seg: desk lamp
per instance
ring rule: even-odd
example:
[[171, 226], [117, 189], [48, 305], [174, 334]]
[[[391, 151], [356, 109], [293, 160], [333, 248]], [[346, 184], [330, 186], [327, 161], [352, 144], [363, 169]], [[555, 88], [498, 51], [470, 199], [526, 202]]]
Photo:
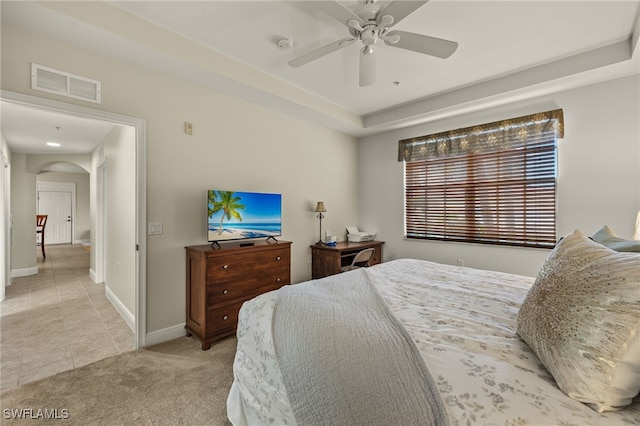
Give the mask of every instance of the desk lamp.
[[323, 213], [327, 211], [323, 201], [318, 201], [317, 204], [315, 211], [316, 212], [318, 213], [317, 217], [319, 218], [320, 226], [320, 238], [316, 245], [325, 245], [324, 241], [322, 239], [322, 220], [324, 217]]

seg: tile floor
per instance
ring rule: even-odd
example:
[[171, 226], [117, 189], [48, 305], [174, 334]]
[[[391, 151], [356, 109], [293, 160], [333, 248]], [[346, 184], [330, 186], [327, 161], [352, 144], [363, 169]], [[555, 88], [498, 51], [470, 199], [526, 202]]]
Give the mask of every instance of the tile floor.
[[42, 258], [38, 247], [38, 275], [14, 278], [11, 285], [6, 288], [6, 299], [0, 305], [0, 378], [2, 391], [64, 371], [79, 367], [114, 355], [134, 349], [134, 334], [105, 295], [104, 284], [95, 284], [89, 276], [89, 251], [80, 244], [67, 245], [46, 246], [46, 259]]

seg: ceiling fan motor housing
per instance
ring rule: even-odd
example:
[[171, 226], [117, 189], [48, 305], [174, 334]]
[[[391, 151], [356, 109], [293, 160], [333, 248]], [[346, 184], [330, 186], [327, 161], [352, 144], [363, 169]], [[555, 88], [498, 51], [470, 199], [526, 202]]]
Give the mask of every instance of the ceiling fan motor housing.
[[332, 1], [313, 2], [319, 10], [324, 12], [346, 26], [351, 37], [335, 41], [289, 61], [289, 66], [298, 67], [340, 49], [351, 45], [357, 41], [361, 41], [364, 46], [360, 51], [360, 87], [368, 86], [375, 82], [376, 58], [374, 47], [380, 38], [386, 45], [416, 52], [441, 58], [448, 58], [457, 49], [458, 43], [451, 41], [405, 31], [390, 29], [429, 0], [417, 0], [413, 1], [393, 0], [381, 6], [374, 0], [359, 0], [361, 7], [347, 7], [342, 5], [337, 1]]
[[366, 0], [362, 2], [365, 6], [353, 12], [360, 17], [363, 21], [368, 22], [375, 22], [378, 13], [381, 9], [381, 6], [375, 6], [376, 0]]
[[367, 25], [360, 34], [360, 38], [364, 45], [369, 46], [375, 44], [378, 38], [378, 30], [377, 26], [373, 25]]

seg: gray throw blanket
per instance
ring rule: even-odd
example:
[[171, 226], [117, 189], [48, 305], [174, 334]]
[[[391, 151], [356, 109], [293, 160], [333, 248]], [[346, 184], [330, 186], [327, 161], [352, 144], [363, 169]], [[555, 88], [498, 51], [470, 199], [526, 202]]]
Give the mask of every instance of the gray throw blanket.
[[300, 285], [286, 286], [280, 289], [273, 313], [273, 338], [276, 356], [296, 421], [300, 425], [449, 425], [448, 415], [430, 373], [410, 335], [391, 312], [378, 293], [364, 268]]

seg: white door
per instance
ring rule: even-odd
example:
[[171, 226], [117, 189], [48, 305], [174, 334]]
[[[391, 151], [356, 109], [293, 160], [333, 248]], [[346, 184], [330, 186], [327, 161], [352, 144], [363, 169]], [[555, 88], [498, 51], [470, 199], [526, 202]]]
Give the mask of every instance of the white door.
[[48, 215], [45, 231], [45, 245], [72, 243], [71, 220], [72, 222], [72, 192], [60, 191], [38, 191], [38, 214], [43, 214]]

